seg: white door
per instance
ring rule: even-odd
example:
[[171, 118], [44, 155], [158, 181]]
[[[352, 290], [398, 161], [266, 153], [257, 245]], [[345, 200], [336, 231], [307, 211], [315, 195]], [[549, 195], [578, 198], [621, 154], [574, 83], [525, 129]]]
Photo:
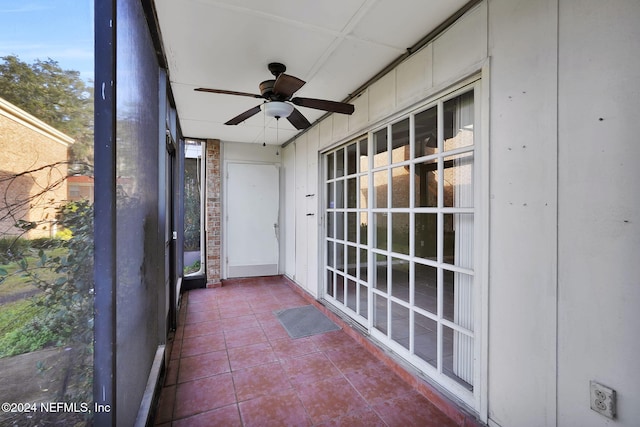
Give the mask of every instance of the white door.
[[229, 163], [227, 179], [227, 208], [226, 212], [227, 230], [227, 268], [228, 278], [270, 275], [278, 274], [279, 234], [278, 214], [279, 210], [279, 169], [275, 164], [269, 164]]

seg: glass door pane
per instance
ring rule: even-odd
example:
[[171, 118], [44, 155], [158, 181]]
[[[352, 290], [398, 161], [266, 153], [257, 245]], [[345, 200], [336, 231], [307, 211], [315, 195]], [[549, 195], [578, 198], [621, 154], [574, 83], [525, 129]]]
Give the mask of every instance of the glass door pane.
[[451, 378], [468, 389], [473, 391], [473, 357], [474, 341], [472, 337], [443, 325], [442, 371], [445, 375]]
[[368, 291], [369, 283], [368, 252], [367, 247], [369, 228], [369, 174], [368, 138], [365, 138], [337, 149], [325, 156], [327, 166], [324, 184], [327, 195], [324, 215], [326, 220], [327, 262], [325, 266], [327, 272], [324, 296], [359, 322], [365, 324], [369, 311], [368, 303], [369, 299]]
[[357, 307], [358, 299], [357, 292], [358, 292], [357, 288], [357, 284], [354, 280], [348, 279], [346, 282], [346, 302], [345, 304], [347, 307], [357, 313]]
[[438, 152], [437, 107], [433, 107], [417, 114], [414, 116], [415, 128], [414, 158], [418, 158], [435, 154]]
[[360, 280], [366, 283], [368, 279], [368, 251], [365, 249], [360, 249], [359, 252], [359, 269], [358, 276]]
[[391, 146], [392, 154], [391, 152], [392, 163], [396, 163], [403, 162], [410, 159], [409, 119], [407, 118], [392, 125], [391, 130], [392, 135]]
[[373, 141], [374, 149], [374, 167], [375, 168], [387, 165], [389, 162], [388, 141], [387, 134], [387, 130], [386, 128], [377, 132], [373, 135], [374, 143]]
[[387, 284], [388, 268], [387, 256], [381, 254], [375, 253], [375, 266], [374, 271], [375, 275], [373, 280], [372, 287], [386, 293], [388, 288]]
[[357, 144], [352, 142], [347, 148], [347, 175], [354, 175], [357, 171], [358, 158], [357, 155]]
[[392, 183], [392, 195], [391, 193], [392, 201], [391, 206], [394, 208], [408, 208], [410, 201], [410, 166], [401, 166], [391, 169]]
[[367, 320], [368, 317], [368, 303], [369, 299], [368, 292], [368, 286], [360, 284], [359, 289], [359, 306], [358, 313]]
[[434, 367], [437, 367], [437, 322], [429, 318], [418, 313], [414, 313], [414, 353], [422, 359]]
[[388, 299], [378, 294], [374, 293], [373, 295], [374, 299], [374, 313], [373, 326], [381, 332], [386, 335], [388, 331]]
[[410, 253], [410, 213], [395, 213], [391, 213], [391, 231], [392, 239], [391, 250], [395, 253], [409, 255]]
[[391, 302], [392, 318], [392, 322], [391, 339], [408, 349], [410, 344], [410, 330], [409, 326], [410, 320], [410, 309], [395, 302]]
[[408, 303], [410, 298], [409, 262], [402, 259], [392, 258], [392, 264], [391, 295]]
[[438, 298], [438, 289], [437, 268], [419, 263], [415, 263], [414, 266], [414, 299], [413, 299], [415, 307], [429, 312], [435, 315], [437, 314]]
[[414, 166], [415, 174], [415, 182], [414, 186], [415, 204], [416, 207], [437, 207], [438, 201], [438, 164], [437, 160], [428, 160], [428, 161], [416, 163]]

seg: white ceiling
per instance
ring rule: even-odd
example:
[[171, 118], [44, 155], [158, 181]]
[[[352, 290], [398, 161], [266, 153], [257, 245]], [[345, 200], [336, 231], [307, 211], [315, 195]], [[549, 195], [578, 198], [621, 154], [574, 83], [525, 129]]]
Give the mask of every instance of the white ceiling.
[[[285, 142], [299, 132], [286, 120], [279, 120], [277, 140], [275, 119], [266, 119], [266, 134], [264, 128], [265, 118], [261, 112], [236, 126], [223, 125], [226, 121], [261, 103], [261, 99], [230, 95], [195, 92], [193, 88], [204, 87], [260, 94], [258, 83], [273, 78], [267, 68], [269, 62], [280, 62], [286, 65], [287, 73], [307, 82], [294, 96], [342, 101], [466, 4], [467, 0], [154, 0], [173, 93], [177, 107], [183, 134], [195, 138], [215, 138], [225, 141], [272, 144]], [[304, 116], [312, 123], [325, 114], [322, 110], [298, 107]]]

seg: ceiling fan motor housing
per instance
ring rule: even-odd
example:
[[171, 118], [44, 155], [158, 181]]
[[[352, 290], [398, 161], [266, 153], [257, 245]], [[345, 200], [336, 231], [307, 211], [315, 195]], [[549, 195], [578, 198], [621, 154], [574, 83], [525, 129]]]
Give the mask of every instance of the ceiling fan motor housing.
[[281, 63], [273, 62], [268, 64], [268, 68], [271, 73], [277, 78], [278, 76], [286, 71], [286, 66]]
[[276, 81], [275, 79], [269, 79], [271, 80], [266, 80], [260, 83], [259, 87], [262, 97], [270, 101], [285, 101], [289, 100], [290, 96], [291, 95], [279, 93], [274, 92], [274, 89]]
[[269, 100], [277, 100], [274, 96], [273, 89], [275, 82], [274, 78], [270, 80], [266, 80], [260, 83], [259, 86], [262, 97]]

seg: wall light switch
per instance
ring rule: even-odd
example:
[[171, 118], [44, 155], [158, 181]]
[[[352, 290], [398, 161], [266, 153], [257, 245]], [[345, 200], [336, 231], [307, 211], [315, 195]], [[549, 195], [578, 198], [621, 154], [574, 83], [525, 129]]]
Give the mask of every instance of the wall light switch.
[[609, 418], [614, 419], [616, 416], [616, 391], [593, 380], [590, 383], [590, 399], [591, 409]]

